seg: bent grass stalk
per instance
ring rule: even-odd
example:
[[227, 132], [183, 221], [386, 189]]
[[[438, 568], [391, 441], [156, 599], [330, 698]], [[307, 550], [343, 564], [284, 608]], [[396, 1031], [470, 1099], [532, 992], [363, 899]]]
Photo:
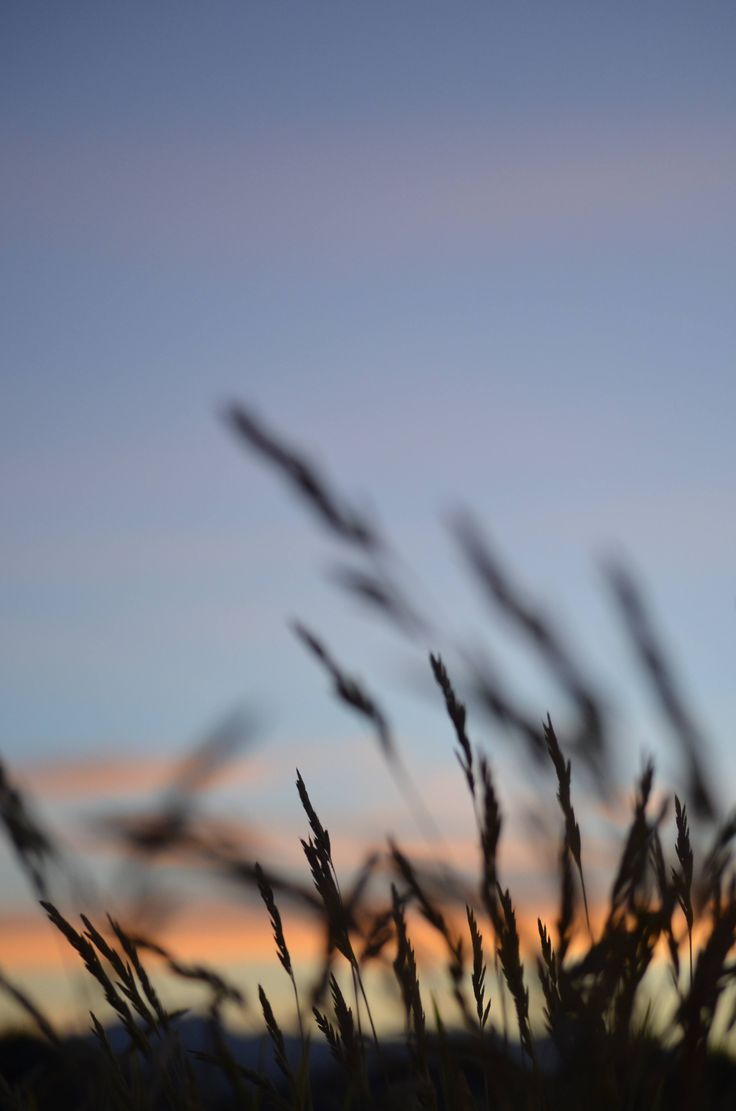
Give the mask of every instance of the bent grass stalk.
[[[166, 846], [257, 893], [268, 911], [277, 960], [290, 980], [302, 1058], [298, 1071], [290, 1063], [287, 1036], [261, 983], [256, 992], [276, 1071], [252, 1069], [237, 1060], [228, 1043], [224, 1005], [246, 1006], [242, 990], [208, 966], [183, 962], [160, 943], [130, 932], [122, 918], [63, 912], [49, 897], [49, 872], [60, 864], [58, 849], [0, 763], [0, 822], [54, 930], [70, 945], [128, 1039], [121, 1052], [98, 1015], [91, 1013], [95, 1066], [78, 1072], [79, 1106], [123, 1108], [206, 1107], [191, 1058], [227, 1079], [238, 1108], [319, 1110], [321, 1094], [310, 1084], [311, 1014], [345, 1085], [328, 1093], [353, 1108], [441, 1107], [440, 1064], [446, 1098], [460, 1108], [523, 1107], [536, 1108], [695, 1106], [713, 1095], [713, 1105], [736, 1106], [736, 1080], [718, 1105], [710, 1043], [720, 1017], [727, 1032], [736, 1026], [736, 1006], [729, 997], [736, 986], [736, 878], [732, 853], [736, 816], [718, 817], [712, 782], [698, 749], [699, 734], [674, 683], [634, 583], [619, 569], [609, 572], [614, 593], [635, 647], [672, 727], [685, 767], [686, 793], [674, 795], [674, 831], [666, 821], [669, 798], [655, 806], [653, 762], [644, 764], [600, 928], [594, 935], [590, 913], [597, 910], [589, 841], [585, 853], [591, 892], [586, 889], [581, 828], [572, 802], [572, 763], [600, 791], [610, 754], [602, 705], [563, 640], [542, 613], [528, 604], [469, 520], [458, 527], [457, 536], [487, 599], [523, 636], [570, 702], [576, 719], [561, 744], [553, 724], [519, 704], [487, 668], [471, 666], [472, 679], [499, 732], [523, 741], [536, 768], [553, 766], [561, 821], [557, 922], [537, 921], [538, 951], [524, 954], [511, 887], [498, 871], [503, 815], [490, 758], [469, 738], [468, 713], [439, 654], [430, 654], [429, 666], [454, 733], [455, 755], [467, 788], [477, 837], [478, 883], [472, 894], [442, 862], [441, 844], [434, 840], [435, 869], [417, 866], [391, 837], [383, 854], [371, 854], [343, 897], [329, 838], [298, 770], [296, 786], [310, 829], [301, 843], [313, 885], [301, 884], [198, 832], [195, 823], [168, 819]], [[377, 527], [337, 494], [315, 468], [241, 406], [230, 409], [228, 419], [237, 436], [283, 475], [335, 539], [369, 562], [342, 575], [351, 589], [416, 635], [431, 624], [377, 568], [377, 552], [389, 576], [391, 550]], [[426, 814], [379, 702], [344, 669], [313, 633], [299, 624], [296, 633], [330, 676], [339, 699], [368, 722], [411, 811], [429, 833], [436, 816]], [[276, 895], [318, 914], [325, 933], [324, 964], [305, 1013]], [[428, 1032], [424, 1004], [428, 988], [406, 918], [416, 910], [442, 941], [447, 983], [465, 1029], [453, 1030], [431, 992], [438, 1038]], [[150, 957], [184, 983], [197, 983], [207, 991], [211, 1050], [184, 1051], [183, 1012], [169, 1010], [148, 964]], [[404, 1071], [394, 1077], [366, 990], [365, 971], [371, 961], [390, 972], [404, 1019]], [[670, 1024], [660, 1033], [652, 1028], [648, 973], [661, 940], [676, 999]], [[72, 1051], [42, 1008], [3, 971], [0, 988], [34, 1025], [58, 1057]], [[12, 1107], [43, 1107], [43, 1068], [18, 1087], [0, 1074], [0, 1100]], [[559, 1064], [548, 1066], [529, 994], [534, 972], [544, 1001], [544, 1024]], [[689, 814], [709, 826], [709, 852], [695, 854]], [[350, 968], [355, 1010], [347, 1001], [334, 970], [341, 956]], [[137, 839], [138, 859], [159, 861], [162, 843]], [[383, 1090], [375, 1095], [370, 1056], [375, 1046], [383, 1073]], [[686, 926], [689, 978], [681, 974], [680, 951], [686, 948], [678, 908]], [[492, 998], [488, 989], [491, 944], [498, 991]], [[521, 1053], [516, 1061], [508, 1046], [514, 1020]], [[454, 929], [458, 907], [465, 913], [462, 931]], [[367, 1016], [371, 1035], [363, 1033], [361, 1015]]]

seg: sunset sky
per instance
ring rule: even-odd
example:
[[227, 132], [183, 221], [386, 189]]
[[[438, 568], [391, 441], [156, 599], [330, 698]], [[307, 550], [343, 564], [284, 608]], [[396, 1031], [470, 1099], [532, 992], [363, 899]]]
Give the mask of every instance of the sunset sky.
[[[631, 652], [601, 567], [613, 554], [636, 574], [708, 744], [723, 809], [735, 798], [736, 521], [735, 484], [736, 11], [732, 4], [503, 5], [180, 3], [5, 3], [0, 18], [2, 368], [0, 380], [0, 754], [49, 822], [66, 836], [103, 888], [120, 874], [102, 820], [154, 802], [180, 758], [232, 713], [244, 713], [249, 741], [200, 807], [241, 830], [265, 862], [292, 866], [306, 828], [293, 782], [298, 765], [349, 872], [388, 831], [423, 845], [368, 729], [331, 698], [328, 682], [288, 626], [299, 617], [379, 696], [451, 856], [466, 862], [474, 829], [426, 656], [438, 648], [462, 671], [455, 645], [480, 645], [535, 715], [569, 713], [562, 692], [474, 589], [447, 523], [459, 507], [471, 508], [515, 581], [557, 621], [612, 715], [618, 793], [637, 775], [644, 751], [659, 756], [664, 786], [677, 785], [663, 724]], [[399, 551], [404, 583], [437, 620], [437, 636], [406, 642], [336, 586], [333, 571], [349, 557], [224, 425], [223, 406], [236, 398], [317, 462], [349, 503], [376, 515]], [[0, 965], [23, 967], [29, 983], [54, 959], [32, 897], [4, 849], [0, 857]], [[166, 883], [216, 910], [223, 962], [239, 936], [252, 936], [254, 911], [182, 864]], [[507, 805], [534, 810], [534, 790], [492, 722], [472, 712], [472, 733], [490, 752]], [[592, 858], [606, 859], [607, 819], [582, 780], [596, 822]], [[523, 885], [526, 857], [510, 826], [508, 873]], [[212, 941], [207, 926], [181, 928], [182, 946]]]

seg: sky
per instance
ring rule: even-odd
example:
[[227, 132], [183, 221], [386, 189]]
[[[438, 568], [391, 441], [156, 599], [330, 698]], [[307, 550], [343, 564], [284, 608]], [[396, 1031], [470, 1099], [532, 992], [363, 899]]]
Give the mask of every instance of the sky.
[[[96, 835], [102, 817], [156, 798], [174, 763], [238, 706], [254, 716], [254, 741], [215, 792], [217, 814], [259, 832], [263, 855], [279, 863], [305, 831], [293, 782], [299, 765], [354, 868], [364, 845], [392, 830], [420, 841], [367, 729], [332, 699], [327, 682], [288, 627], [300, 617], [384, 700], [408, 763], [461, 858], [472, 836], [449, 733], [428, 672], [427, 651], [482, 643], [501, 673], [542, 714], [567, 710], [556, 685], [473, 588], [447, 522], [460, 506], [473, 511], [510, 574], [560, 625], [613, 714], [622, 784], [633, 779], [647, 750], [669, 771], [661, 719], [633, 659], [601, 567], [611, 554], [625, 560], [641, 585], [708, 743], [723, 808], [734, 798], [733, 745], [736, 602], [734, 249], [736, 237], [736, 96], [733, 5], [491, 5], [391, 4], [44, 4], [6, 3], [0, 16], [0, 292], [4, 314], [0, 399], [0, 754], [104, 885], [115, 863]], [[271, 472], [237, 441], [221, 416], [238, 399], [322, 467], [349, 502], [376, 514], [400, 552], [406, 580], [438, 618], [444, 634], [408, 645], [336, 587], [333, 572], [345, 556]], [[0, 936], [10, 948], [39, 914], [9, 858], [0, 860]], [[524, 781], [490, 723], [476, 719], [513, 799], [524, 801]], [[183, 867], [176, 881], [185, 895], [205, 890]], [[42, 967], [41, 951], [26, 947], [28, 974]]]

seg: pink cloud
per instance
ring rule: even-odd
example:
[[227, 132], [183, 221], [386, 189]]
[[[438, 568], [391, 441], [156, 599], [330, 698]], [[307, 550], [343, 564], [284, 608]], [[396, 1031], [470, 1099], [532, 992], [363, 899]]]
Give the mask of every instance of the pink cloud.
[[[178, 762], [170, 757], [140, 753], [133, 756], [96, 756], [45, 761], [13, 768], [13, 777], [21, 787], [33, 794], [50, 800], [85, 799], [105, 798], [156, 791], [168, 788], [179, 766]], [[267, 773], [267, 765], [255, 756], [232, 761], [215, 772], [209, 781], [213, 787], [224, 784], [233, 785], [256, 782]]]
[[736, 162], [728, 128], [683, 125], [675, 132], [652, 122], [628, 135], [602, 134], [593, 141], [580, 135], [530, 136], [516, 141], [478, 131], [413, 130], [409, 136], [387, 126], [361, 129], [359, 141], [353, 134], [253, 136], [174, 135], [168, 143], [119, 135], [103, 140], [39, 144], [32, 139], [16, 138], [6, 152], [6, 207], [16, 227], [26, 227], [43, 240], [68, 240], [115, 251], [163, 252], [177, 259], [274, 258], [274, 252], [302, 257], [305, 251], [324, 254], [427, 249], [443, 252], [499, 245], [540, 244], [547, 239], [594, 240], [634, 228], [668, 226], [687, 209], [689, 218], [707, 222], [715, 208], [728, 211], [736, 177]]

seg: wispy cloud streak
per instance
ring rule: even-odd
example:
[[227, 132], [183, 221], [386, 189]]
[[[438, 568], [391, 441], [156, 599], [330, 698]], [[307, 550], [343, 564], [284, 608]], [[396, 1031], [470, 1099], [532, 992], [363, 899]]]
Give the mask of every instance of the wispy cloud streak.
[[630, 134], [603, 133], [593, 142], [576, 135], [531, 136], [515, 141], [476, 129], [459, 136], [442, 128], [415, 128], [408, 136], [388, 127], [363, 128], [360, 138], [337, 131], [305, 139], [293, 133], [277, 144], [258, 137], [175, 135], [166, 143], [117, 135], [107, 140], [9, 138], [5, 144], [5, 211], [10, 235], [25, 227], [27, 234], [117, 251], [162, 249], [177, 257], [235, 257], [247, 247], [248, 255], [303, 255], [306, 248], [326, 253], [453, 249], [564, 238], [603, 239], [629, 228], [670, 226], [685, 209], [689, 219], [707, 222], [714, 211], [728, 212], [736, 180], [736, 160], [728, 126], [705, 128], [695, 121], [674, 129], [658, 122]]

